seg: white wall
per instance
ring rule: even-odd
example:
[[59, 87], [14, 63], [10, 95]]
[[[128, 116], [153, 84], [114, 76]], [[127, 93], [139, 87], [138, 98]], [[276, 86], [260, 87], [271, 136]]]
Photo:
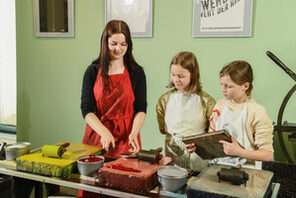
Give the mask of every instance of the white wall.
[[0, 123], [16, 125], [16, 41], [15, 18], [15, 0], [0, 0]]

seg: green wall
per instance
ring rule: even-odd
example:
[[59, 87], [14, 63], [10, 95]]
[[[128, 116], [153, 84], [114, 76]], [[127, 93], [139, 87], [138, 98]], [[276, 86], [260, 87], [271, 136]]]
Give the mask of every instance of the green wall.
[[[168, 81], [168, 70], [171, 59], [177, 52], [187, 50], [195, 53], [200, 65], [203, 86], [205, 90], [217, 99], [222, 98], [218, 75], [219, 70], [227, 63], [237, 59], [241, 59], [249, 61], [253, 67], [255, 75], [253, 95], [257, 102], [265, 106], [272, 120], [276, 121], [278, 110], [285, 95], [295, 82], [287, 75], [264, 54], [269, 49], [296, 73], [296, 34], [295, 13], [296, 1], [292, 0], [281, 1], [275, 0], [254, 0], [253, 13], [253, 33], [251, 38], [192, 38], [192, 0], [155, 0], [153, 7], [153, 38], [134, 38], [134, 54], [138, 62], [144, 66], [147, 78], [148, 88], [148, 107], [147, 118], [141, 132], [144, 150], [164, 146], [164, 137], [159, 133], [156, 119], [155, 106], [160, 95], [166, 91], [165, 85]], [[104, 27], [104, 0], [75, 0], [75, 38], [34, 38], [33, 17], [33, 1], [16, 0], [17, 60], [17, 139], [32, 142], [32, 148], [40, 147], [44, 144], [53, 144], [60, 141], [66, 141], [81, 142], [84, 132], [85, 123], [80, 113], [80, 94], [83, 73], [92, 60], [98, 56], [100, 35]], [[285, 112], [284, 119], [296, 123], [296, 106], [294, 93]], [[283, 159], [277, 142], [275, 142], [277, 159]], [[295, 156], [295, 145], [289, 144], [291, 152]]]

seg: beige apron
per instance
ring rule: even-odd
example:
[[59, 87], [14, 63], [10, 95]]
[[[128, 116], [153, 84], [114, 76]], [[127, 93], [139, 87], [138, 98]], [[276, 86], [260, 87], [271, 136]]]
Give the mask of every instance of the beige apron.
[[166, 135], [166, 156], [169, 156], [173, 158], [176, 164], [182, 167], [196, 171], [201, 171], [208, 164], [207, 161], [203, 160], [195, 153], [190, 154], [184, 150], [184, 144], [182, 141], [182, 137], [200, 134], [204, 133], [207, 121], [203, 114], [203, 109], [200, 96], [196, 94], [187, 94], [175, 93], [169, 95], [169, 97], [165, 115], [165, 121], [169, 134]]
[[[220, 130], [224, 129], [228, 131], [246, 150], [254, 150], [254, 149], [250, 140], [247, 135], [247, 104], [245, 101], [242, 111], [233, 111], [229, 110], [229, 105], [230, 101], [228, 99], [227, 103], [221, 113], [217, 120], [216, 125], [216, 130]], [[256, 167], [253, 162], [251, 165], [245, 158], [233, 157], [224, 157], [222, 158], [217, 158], [213, 160], [210, 161], [210, 163], [214, 163], [232, 166], [242, 165], [243, 167], [256, 168], [261, 169], [261, 166], [259, 162], [256, 162]]]

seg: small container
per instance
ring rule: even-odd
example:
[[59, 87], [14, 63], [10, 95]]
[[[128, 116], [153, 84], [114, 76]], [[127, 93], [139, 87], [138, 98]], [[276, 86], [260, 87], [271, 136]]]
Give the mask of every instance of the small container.
[[179, 167], [173, 166], [162, 166], [164, 167], [160, 167], [157, 172], [158, 176], [158, 180], [161, 185], [163, 190], [166, 191], [175, 192], [182, 188], [187, 182], [188, 178], [188, 174], [187, 170]]
[[102, 167], [104, 167], [103, 166], [105, 159], [103, 156], [97, 155], [86, 155], [88, 156], [83, 156], [77, 159], [77, 164], [79, 172], [81, 175], [93, 177], [97, 177], [98, 173], [98, 169]]
[[27, 154], [30, 152], [30, 147], [31, 143], [27, 142], [18, 142], [16, 143], [8, 144], [4, 146], [6, 159], [7, 161], [11, 161], [16, 160], [17, 157]]

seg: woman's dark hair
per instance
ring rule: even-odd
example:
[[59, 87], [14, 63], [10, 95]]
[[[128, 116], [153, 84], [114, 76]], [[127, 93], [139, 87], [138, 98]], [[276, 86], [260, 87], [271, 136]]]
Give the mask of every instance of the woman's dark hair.
[[247, 82], [249, 82], [249, 87], [246, 91], [247, 96], [250, 96], [253, 88], [252, 81], [253, 83], [253, 72], [251, 67], [249, 63], [245, 61], [243, 61], [237, 60], [239, 61], [234, 61], [224, 66], [220, 72], [220, 77], [222, 77], [226, 75], [229, 75], [231, 79], [234, 83], [238, 85], [242, 85]]
[[[202, 90], [202, 88], [200, 80], [200, 75], [199, 66], [196, 58], [194, 54], [190, 52], [182, 51], [184, 52], [180, 52], [176, 55], [174, 57], [171, 62], [170, 67], [173, 65], [179, 65], [183, 68], [188, 70], [190, 72], [191, 76], [191, 78], [189, 86], [187, 90], [188, 91], [192, 93], [196, 93], [199, 94]], [[171, 81], [168, 86], [166, 86], [170, 88], [175, 86], [174, 85]]]
[[113, 34], [117, 34], [122, 33], [125, 37], [128, 47], [126, 52], [124, 56], [124, 63], [125, 65], [128, 69], [132, 80], [134, 79], [134, 75], [133, 75], [140, 67], [135, 60], [132, 53], [133, 45], [130, 30], [128, 26], [124, 21], [118, 20], [112, 20], [107, 23], [103, 32], [101, 36], [100, 51], [99, 57], [92, 62], [92, 63], [97, 65], [100, 70], [101, 68], [101, 75], [103, 79], [103, 80], [106, 84], [108, 88], [110, 79], [108, 73], [109, 69], [110, 57], [108, 51], [108, 40]]

